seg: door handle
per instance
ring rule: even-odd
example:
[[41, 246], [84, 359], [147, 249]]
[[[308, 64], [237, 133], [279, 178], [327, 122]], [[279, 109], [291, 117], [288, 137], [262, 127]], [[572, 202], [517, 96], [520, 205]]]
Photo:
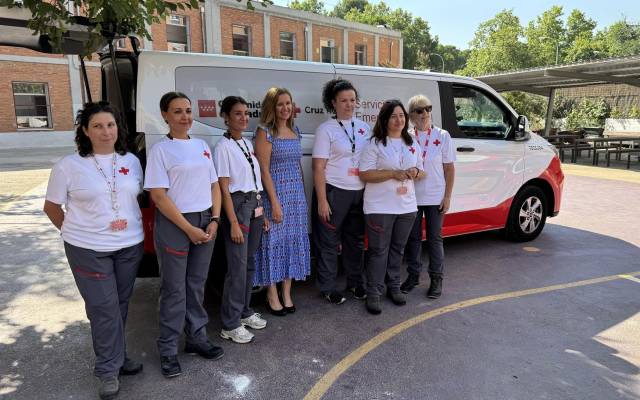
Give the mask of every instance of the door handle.
[[457, 147], [456, 151], [457, 150], [459, 152], [472, 152], [476, 149], [472, 147]]

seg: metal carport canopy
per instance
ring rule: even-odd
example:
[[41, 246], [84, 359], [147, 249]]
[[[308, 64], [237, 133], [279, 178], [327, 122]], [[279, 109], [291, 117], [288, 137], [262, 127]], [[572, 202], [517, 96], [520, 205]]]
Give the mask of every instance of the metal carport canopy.
[[475, 77], [491, 86], [497, 91], [522, 91], [541, 95], [549, 97], [545, 127], [545, 136], [549, 133], [555, 93], [555, 89], [612, 83], [626, 84], [640, 87], [640, 55], [569, 64], [548, 66], [493, 74]]

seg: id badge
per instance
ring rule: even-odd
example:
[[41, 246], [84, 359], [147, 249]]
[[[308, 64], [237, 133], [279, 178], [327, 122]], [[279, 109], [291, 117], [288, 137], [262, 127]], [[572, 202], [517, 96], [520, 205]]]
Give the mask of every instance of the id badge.
[[348, 176], [359, 176], [359, 168], [355, 167], [354, 167], [348, 169]]
[[259, 217], [263, 215], [264, 210], [262, 206], [259, 206], [255, 208], [254, 213], [254, 217]]
[[127, 229], [128, 223], [127, 219], [116, 219], [110, 222], [110, 230], [113, 232], [123, 231]]
[[398, 195], [406, 195], [408, 191], [408, 188], [405, 186], [399, 186], [398, 188], [397, 186], [396, 193]]

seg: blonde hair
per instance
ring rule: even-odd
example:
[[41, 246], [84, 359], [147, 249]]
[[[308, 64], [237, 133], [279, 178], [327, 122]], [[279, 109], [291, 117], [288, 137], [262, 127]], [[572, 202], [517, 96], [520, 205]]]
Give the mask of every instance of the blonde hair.
[[408, 103], [407, 104], [408, 108], [408, 112], [411, 113], [417, 108], [424, 104], [425, 105], [432, 105], [432, 103], [428, 97], [424, 95], [420, 94], [418, 94], [409, 99]]
[[292, 111], [287, 123], [287, 127], [293, 131], [294, 129], [294, 120], [293, 99], [291, 93], [285, 88], [272, 87], [267, 92], [262, 102], [260, 124], [262, 127], [267, 128], [273, 137], [277, 137], [279, 133], [277, 130], [277, 125], [276, 108], [279, 96], [286, 94], [290, 98], [292, 105]]

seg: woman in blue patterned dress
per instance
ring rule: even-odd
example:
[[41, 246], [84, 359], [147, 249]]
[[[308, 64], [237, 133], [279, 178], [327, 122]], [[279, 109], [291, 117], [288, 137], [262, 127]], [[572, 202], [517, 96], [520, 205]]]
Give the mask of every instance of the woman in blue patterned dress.
[[[301, 164], [302, 151], [299, 131], [294, 126], [293, 100], [290, 92], [283, 88], [271, 88], [267, 93], [262, 103], [260, 127], [256, 130], [255, 147], [256, 155], [260, 163], [262, 180], [266, 194], [264, 202], [265, 216], [272, 222], [270, 230], [264, 233], [261, 244], [256, 253], [256, 272], [254, 278], [254, 286], [268, 286], [267, 297], [267, 308], [272, 314], [280, 316], [295, 312], [295, 307], [291, 297], [291, 280], [304, 280], [310, 273], [310, 250], [307, 225], [308, 215]], [[278, 295], [276, 283], [282, 282], [282, 304]]]

